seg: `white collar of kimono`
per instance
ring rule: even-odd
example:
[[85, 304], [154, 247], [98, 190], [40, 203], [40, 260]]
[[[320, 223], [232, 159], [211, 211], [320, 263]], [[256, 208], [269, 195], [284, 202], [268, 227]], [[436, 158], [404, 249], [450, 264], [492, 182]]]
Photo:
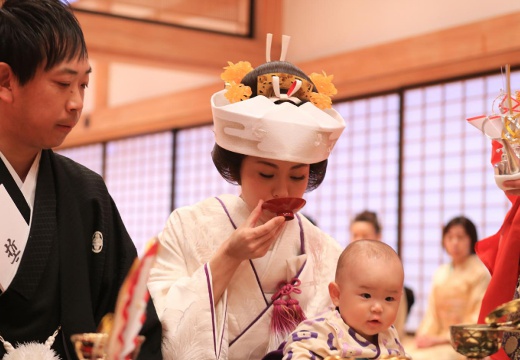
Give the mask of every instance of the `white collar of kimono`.
[[34, 207], [36, 185], [39, 166], [41, 155], [41, 150], [36, 156], [26, 177], [25, 181], [22, 181], [21, 179], [3, 153], [0, 150], [0, 157], [6, 166], [12, 177], [20, 189], [31, 210], [31, 214]]

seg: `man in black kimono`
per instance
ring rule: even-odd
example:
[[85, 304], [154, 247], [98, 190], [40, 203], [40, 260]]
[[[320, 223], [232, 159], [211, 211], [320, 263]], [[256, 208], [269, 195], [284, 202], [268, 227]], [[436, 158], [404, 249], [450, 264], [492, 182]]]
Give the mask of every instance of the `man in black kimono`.
[[[82, 30], [68, 6], [57, 0], [6, 0], [0, 10], [0, 359], [5, 353], [4, 346], [6, 341], [14, 345], [30, 342], [44, 343], [48, 337], [58, 331], [52, 348], [64, 359], [77, 359], [69, 337], [76, 333], [94, 332], [105, 313], [113, 312], [119, 289], [137, 253], [103, 181], [99, 175], [67, 158], [54, 153], [50, 149], [61, 144], [78, 121], [83, 107], [84, 92], [89, 80], [90, 67]], [[161, 327], [151, 300], [147, 310], [147, 318], [141, 333], [147, 337], [140, 354], [141, 359], [161, 359]]]

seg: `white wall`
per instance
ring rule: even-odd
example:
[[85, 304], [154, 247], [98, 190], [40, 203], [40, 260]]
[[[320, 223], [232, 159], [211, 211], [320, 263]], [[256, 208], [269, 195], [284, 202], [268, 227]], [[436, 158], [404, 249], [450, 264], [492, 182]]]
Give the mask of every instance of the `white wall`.
[[292, 37], [287, 60], [294, 62], [306, 61], [326, 56], [415, 36], [520, 11], [520, 0], [437, 0], [431, 1], [419, 0], [283, 0], [283, 33]]

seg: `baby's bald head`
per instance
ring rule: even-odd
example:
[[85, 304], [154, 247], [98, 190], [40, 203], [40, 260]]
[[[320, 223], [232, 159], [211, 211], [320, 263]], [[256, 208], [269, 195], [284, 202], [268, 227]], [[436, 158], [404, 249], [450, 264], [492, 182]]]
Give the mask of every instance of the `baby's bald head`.
[[335, 281], [339, 284], [345, 276], [348, 278], [348, 274], [352, 271], [365, 271], [366, 266], [372, 266], [372, 264], [377, 263], [382, 266], [396, 266], [400, 269], [399, 273], [393, 275], [404, 277], [404, 273], [401, 261], [398, 255], [390, 246], [383, 242], [376, 240], [357, 240], [359, 241], [352, 242], [345, 248], [339, 258], [336, 271]]

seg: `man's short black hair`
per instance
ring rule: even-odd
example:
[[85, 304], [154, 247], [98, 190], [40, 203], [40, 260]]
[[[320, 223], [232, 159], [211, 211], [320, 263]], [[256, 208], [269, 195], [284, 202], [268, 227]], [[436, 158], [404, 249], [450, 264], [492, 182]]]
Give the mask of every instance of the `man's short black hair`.
[[6, 0], [0, 8], [0, 61], [8, 64], [22, 86], [33, 78], [38, 68], [42, 66], [45, 72], [64, 61], [70, 61], [77, 58], [82, 59], [88, 58], [88, 55], [83, 33], [80, 26], [69, 5], [59, 0]]

